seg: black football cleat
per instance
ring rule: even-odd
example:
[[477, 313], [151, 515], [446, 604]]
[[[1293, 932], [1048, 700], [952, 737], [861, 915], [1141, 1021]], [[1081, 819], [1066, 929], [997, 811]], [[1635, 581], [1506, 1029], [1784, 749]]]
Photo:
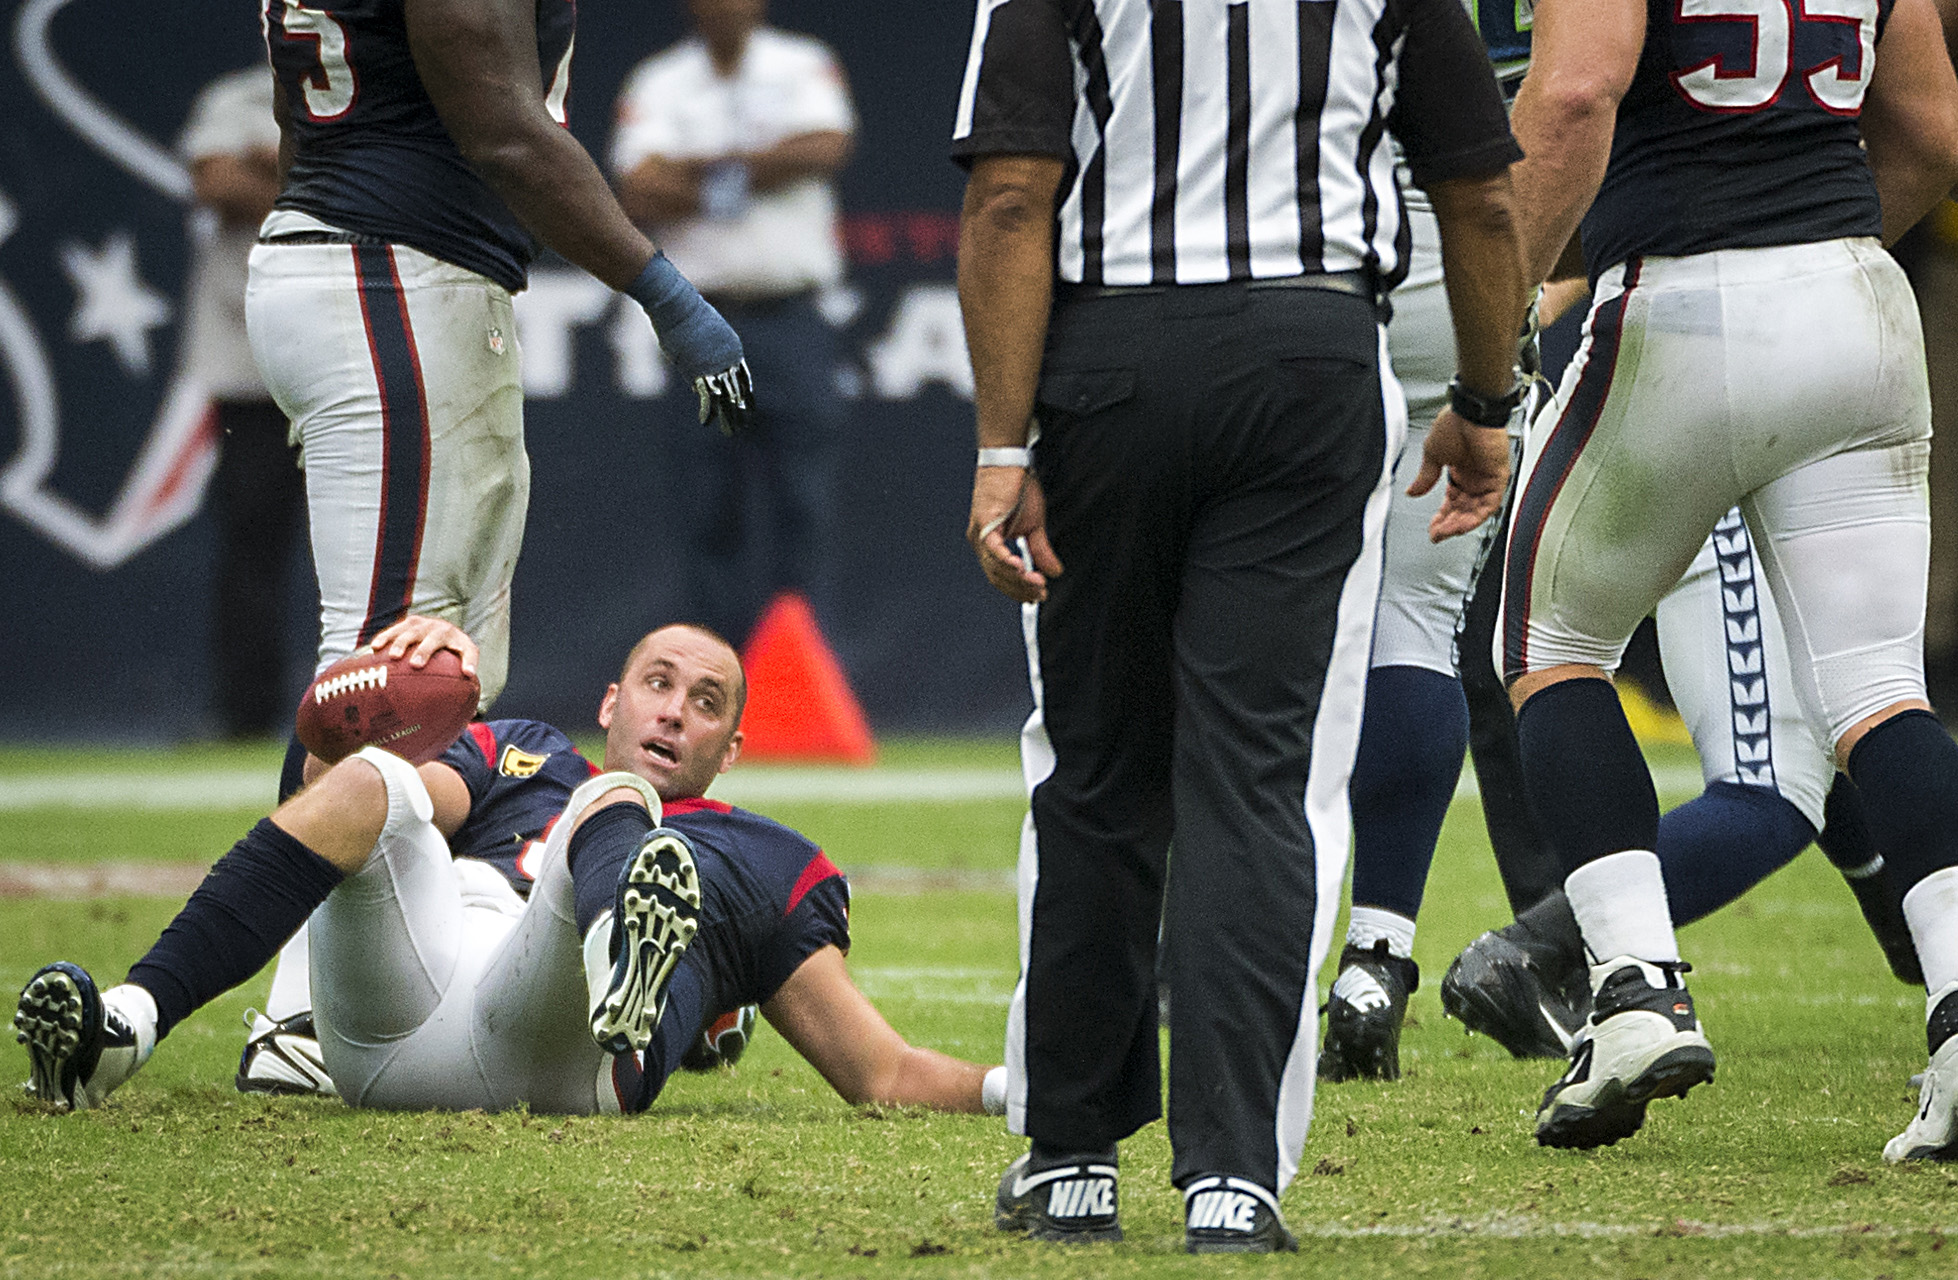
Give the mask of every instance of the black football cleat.
[[1619, 956], [1592, 969], [1598, 985], [1592, 1014], [1572, 1051], [1570, 1069], [1545, 1092], [1537, 1117], [1536, 1138], [1542, 1146], [1583, 1149], [1613, 1144], [1642, 1128], [1648, 1103], [1656, 1098], [1682, 1097], [1693, 1087], [1714, 1079], [1715, 1056], [1699, 1024], [1682, 976], [1689, 966], [1676, 962], [1652, 963]]
[[1524, 920], [1501, 929], [1484, 933], [1459, 954], [1440, 983], [1443, 1012], [1461, 1021], [1470, 1031], [1490, 1036], [1517, 1058], [1567, 1058], [1591, 1008], [1587, 967], [1581, 960], [1571, 961], [1562, 948], [1538, 940]]
[[1036, 1158], [1032, 1150], [1013, 1161], [1002, 1174], [996, 1195], [995, 1226], [1002, 1231], [1025, 1232], [1031, 1239], [1060, 1243], [1119, 1242], [1122, 1238], [1119, 1216], [1116, 1154], [1112, 1148], [1103, 1152]]
[[1317, 1075], [1329, 1081], [1359, 1079], [1393, 1080], [1400, 1078], [1398, 1046], [1409, 995], [1419, 988], [1419, 967], [1410, 959], [1392, 956], [1383, 938], [1364, 950], [1350, 943], [1344, 947], [1326, 1010], [1329, 1017]]
[[1297, 1252], [1299, 1244], [1282, 1219], [1274, 1194], [1250, 1180], [1222, 1175], [1202, 1175], [1183, 1188], [1186, 1216], [1185, 1251], [1192, 1254]]

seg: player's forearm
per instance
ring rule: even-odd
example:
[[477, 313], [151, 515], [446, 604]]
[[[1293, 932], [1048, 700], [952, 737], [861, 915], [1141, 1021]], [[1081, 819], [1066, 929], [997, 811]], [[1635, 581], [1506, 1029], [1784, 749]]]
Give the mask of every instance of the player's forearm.
[[545, 128], [534, 125], [464, 148], [465, 155], [528, 230], [547, 246], [617, 290], [630, 284], [645, 266], [655, 247], [629, 220], [595, 163], [572, 136], [545, 118]]
[[1899, 0], [1878, 49], [1877, 69], [1863, 104], [1860, 126], [1870, 168], [1881, 201], [1884, 244], [1894, 243], [1944, 197], [1958, 180], [1958, 81], [1948, 57], [1937, 12], [1924, 0]]
[[870, 1085], [865, 1096], [850, 1101], [922, 1106], [950, 1112], [983, 1113], [983, 1083], [987, 1068], [927, 1049], [913, 1046], [907, 1048], [888, 1071]]
[[1528, 303], [1513, 194], [1508, 172], [1484, 178], [1436, 182], [1427, 187], [1440, 228], [1445, 284], [1455, 328], [1458, 373], [1467, 389], [1489, 396], [1501, 396], [1513, 383], [1516, 341]]
[[742, 158], [749, 168], [750, 190], [765, 193], [808, 178], [827, 178], [841, 171], [852, 155], [854, 144], [851, 133], [831, 130], [806, 133], [785, 139], [770, 148], [748, 154]]
[[1526, 157], [1512, 169], [1526, 282], [1531, 288], [1549, 278], [1565, 245], [1571, 240], [1599, 190], [1608, 162], [1615, 123], [1615, 103], [1587, 95], [1563, 96], [1539, 82], [1534, 93], [1527, 77], [1517, 100], [1511, 124]]
[[255, 225], [269, 213], [280, 188], [276, 152], [225, 153], [201, 157], [190, 166], [196, 203], [212, 210], [225, 222], [236, 225]]
[[1053, 275], [1052, 202], [1061, 162], [1043, 157], [998, 156], [979, 159], [967, 187], [962, 218], [958, 270], [958, 287], [975, 384], [978, 442], [981, 448], [1024, 445], [1033, 407], [1052, 297]]

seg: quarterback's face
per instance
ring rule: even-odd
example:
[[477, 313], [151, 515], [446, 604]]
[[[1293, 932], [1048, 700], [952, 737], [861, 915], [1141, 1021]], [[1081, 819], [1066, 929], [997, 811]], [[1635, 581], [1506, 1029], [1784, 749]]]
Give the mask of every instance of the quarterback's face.
[[671, 626], [652, 633], [636, 646], [619, 681], [609, 688], [599, 709], [599, 723], [606, 731], [605, 768], [632, 772], [648, 781], [665, 802], [697, 797], [738, 758], [741, 740], [737, 722], [744, 678], [737, 655], [715, 636], [687, 626]]

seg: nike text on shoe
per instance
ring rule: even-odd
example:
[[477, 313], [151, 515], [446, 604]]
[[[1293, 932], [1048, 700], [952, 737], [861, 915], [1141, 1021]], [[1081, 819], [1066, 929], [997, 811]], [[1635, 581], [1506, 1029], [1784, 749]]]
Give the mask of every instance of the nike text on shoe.
[[1588, 977], [1582, 965], [1567, 968], [1513, 940], [1510, 931], [1522, 928], [1519, 922], [1500, 931], [1484, 932], [1455, 959], [1441, 982], [1440, 995], [1444, 1012], [1462, 1022], [1469, 1030], [1491, 1037], [1517, 1058], [1567, 1058], [1585, 1021], [1590, 1005]]
[[[250, 1037], [241, 1055], [234, 1085], [239, 1092], [287, 1096], [338, 1096], [337, 1089], [325, 1066], [310, 1009], [287, 1018]], [[246, 1017], [248, 1027], [256, 1021], [256, 1015], [248, 1010]]]
[[22, 991], [13, 1023], [17, 1039], [27, 1047], [32, 1074], [26, 1088], [29, 1095], [68, 1110], [97, 1108], [147, 1060], [154, 1048], [154, 1033], [139, 1034], [120, 1013], [106, 1005], [94, 981], [84, 969], [66, 962], [56, 962], [40, 969]]
[[669, 828], [654, 828], [621, 870], [612, 917], [608, 952], [612, 965], [601, 987], [589, 955], [588, 974], [592, 977], [593, 999], [590, 1025], [594, 1042], [613, 1054], [646, 1049], [664, 1011], [667, 984], [698, 929], [701, 900], [699, 875], [690, 843], [684, 835]]
[[1398, 1044], [1409, 995], [1419, 987], [1419, 971], [1414, 961], [1391, 955], [1383, 938], [1364, 950], [1349, 943], [1342, 950], [1338, 975], [1333, 984], [1327, 1006], [1328, 1023], [1317, 1073], [1321, 1078], [1336, 1081], [1358, 1078], [1393, 1080], [1399, 1078]]
[[1297, 1239], [1285, 1226], [1274, 1194], [1250, 1180], [1222, 1175], [1206, 1175], [1195, 1178], [1183, 1190], [1186, 1214], [1185, 1250], [1191, 1254], [1297, 1252]]
[[1119, 1216], [1116, 1157], [1112, 1149], [1101, 1153], [1078, 1154], [1036, 1161], [1031, 1151], [1010, 1163], [1000, 1180], [996, 1198], [995, 1224], [1000, 1230], [1024, 1232], [1036, 1240], [1066, 1243], [1119, 1242], [1122, 1238]]
[[1891, 1139], [1884, 1148], [1884, 1158], [1891, 1163], [1920, 1160], [1958, 1161], [1958, 984], [1951, 984], [1942, 989], [1927, 1022], [1927, 1040], [1930, 1050], [1930, 1063], [1921, 1080], [1918, 1111], [1904, 1132]]
[[1593, 1013], [1574, 1047], [1568, 1072], [1547, 1090], [1538, 1112], [1536, 1138], [1542, 1146], [1587, 1149], [1610, 1144], [1636, 1133], [1643, 1123], [1647, 1103], [1655, 1098], [1683, 1096], [1694, 1086], [1714, 1079], [1714, 1053], [1700, 1028], [1681, 975], [1691, 967], [1677, 962], [1651, 963], [1620, 956], [1591, 968], [1596, 988]]

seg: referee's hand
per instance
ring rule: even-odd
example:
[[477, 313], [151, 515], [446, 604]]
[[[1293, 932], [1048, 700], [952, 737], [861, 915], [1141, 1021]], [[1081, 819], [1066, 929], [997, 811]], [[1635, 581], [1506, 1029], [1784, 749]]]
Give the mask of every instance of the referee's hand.
[[1446, 407], [1438, 415], [1425, 443], [1420, 471], [1406, 493], [1417, 498], [1431, 490], [1446, 470], [1447, 482], [1443, 502], [1429, 524], [1431, 543], [1474, 531], [1500, 508], [1509, 475], [1510, 449], [1506, 428], [1475, 426]]
[[[1064, 571], [1046, 536], [1044, 495], [1035, 476], [1023, 467], [983, 466], [976, 469], [967, 536], [990, 583], [1003, 594], [1022, 603], [1039, 603], [1047, 598], [1047, 580]], [[1024, 538], [1027, 556], [1015, 552], [1014, 543]]]

